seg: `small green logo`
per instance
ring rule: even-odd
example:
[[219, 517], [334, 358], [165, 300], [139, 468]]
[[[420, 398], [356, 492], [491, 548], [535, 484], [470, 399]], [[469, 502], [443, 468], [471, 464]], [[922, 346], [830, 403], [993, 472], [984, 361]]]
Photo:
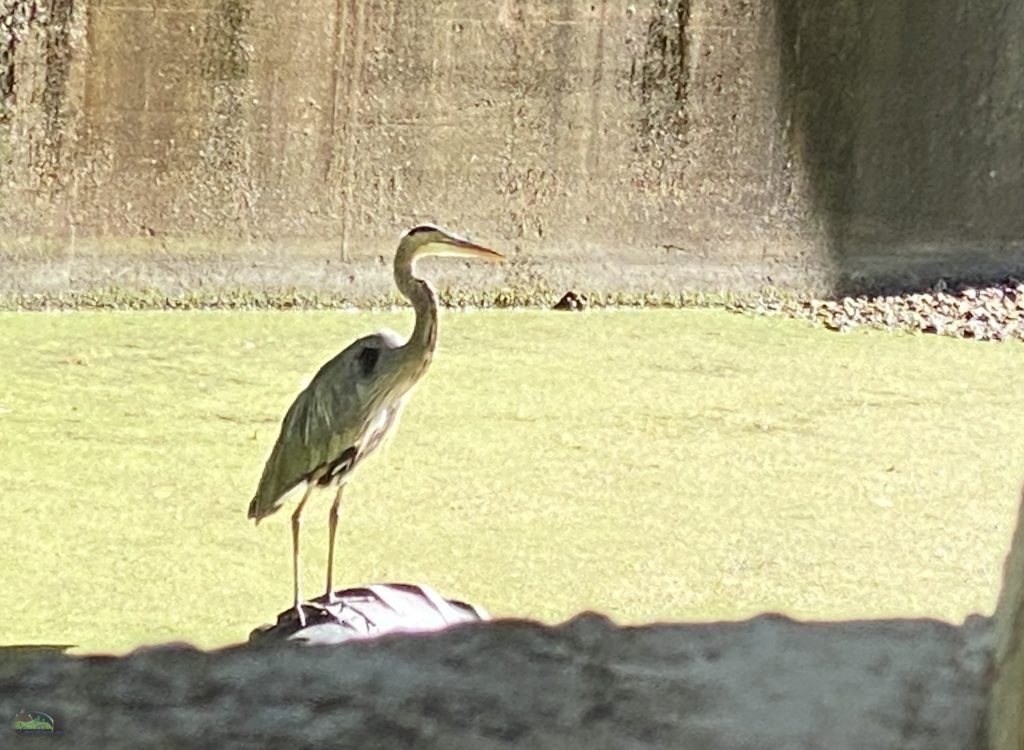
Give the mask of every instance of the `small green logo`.
[[16, 733], [24, 735], [33, 734], [52, 734], [55, 730], [55, 724], [53, 719], [50, 715], [40, 712], [35, 712], [19, 711], [16, 715], [13, 722], [13, 727]]

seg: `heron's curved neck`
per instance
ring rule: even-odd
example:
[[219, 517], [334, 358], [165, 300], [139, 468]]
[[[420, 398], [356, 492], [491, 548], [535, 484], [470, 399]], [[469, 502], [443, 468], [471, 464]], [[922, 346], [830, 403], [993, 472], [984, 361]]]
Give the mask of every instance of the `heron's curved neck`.
[[415, 312], [415, 324], [413, 332], [403, 349], [411, 355], [428, 360], [432, 355], [436, 345], [438, 311], [436, 294], [429, 283], [416, 275], [413, 260], [400, 254], [395, 263], [395, 280], [400, 292], [410, 300]]

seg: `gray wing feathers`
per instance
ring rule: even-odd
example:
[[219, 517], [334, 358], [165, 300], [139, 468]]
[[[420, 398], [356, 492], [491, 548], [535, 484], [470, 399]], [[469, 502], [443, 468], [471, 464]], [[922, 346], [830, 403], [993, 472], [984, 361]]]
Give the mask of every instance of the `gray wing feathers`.
[[[367, 436], [365, 432], [379, 422], [373, 412], [380, 410], [359, 371], [359, 355], [367, 345], [393, 347], [398, 336], [377, 334], [357, 341], [323, 365], [311, 382], [298, 396], [285, 415], [277, 441], [267, 462], [249, 514], [269, 512], [282, 495], [307, 478], [312, 472], [339, 457], [347, 449], [360, 443], [364, 437], [370, 438], [375, 446], [381, 436]], [[393, 415], [386, 418], [385, 431], [395, 419]]]

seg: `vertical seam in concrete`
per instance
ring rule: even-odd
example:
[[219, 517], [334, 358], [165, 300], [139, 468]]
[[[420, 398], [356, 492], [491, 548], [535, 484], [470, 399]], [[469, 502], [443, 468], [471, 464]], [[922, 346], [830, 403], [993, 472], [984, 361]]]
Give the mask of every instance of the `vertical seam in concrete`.
[[331, 94], [328, 151], [324, 171], [325, 180], [329, 181], [333, 175], [335, 170], [337, 138], [338, 134], [338, 107], [340, 98], [341, 68], [343, 57], [346, 51], [343, 34], [347, 15], [347, 0], [336, 0], [335, 7], [332, 69], [331, 74]]
[[691, 77], [690, 62], [690, 53], [689, 30], [692, 10], [690, 0], [679, 0], [677, 8], [677, 31], [678, 37], [677, 41], [679, 60], [679, 73], [676, 83], [677, 88], [676, 99], [680, 106], [685, 108], [688, 104], [688, 100]]
[[[71, 163], [77, 163], [80, 150], [79, 145], [82, 135], [83, 121], [85, 109], [84, 104], [88, 88], [87, 84], [89, 45], [89, 22], [92, 16], [92, 3], [72, 4], [69, 21], [68, 38], [70, 60], [66, 90], [70, 115], [68, 119], [68, 129], [72, 146], [71, 153], [68, 158]], [[69, 264], [73, 262], [77, 254], [77, 233], [80, 183], [83, 175], [81, 169], [72, 169], [67, 198], [67, 216], [69, 231], [67, 249], [67, 257]]]
[[603, 71], [603, 64], [605, 52], [605, 42], [607, 7], [607, 0], [602, 0], [598, 17], [598, 29], [595, 47], [595, 66], [591, 90], [590, 113], [590, 136], [588, 140], [586, 157], [583, 166], [584, 174], [589, 175], [596, 173], [599, 165], [601, 115]]
[[[509, 106], [509, 124], [503, 149], [505, 156], [505, 163], [503, 168], [505, 185], [505, 193], [508, 198], [508, 216], [510, 223], [510, 237], [519, 240], [525, 239], [522, 199], [521, 192], [516, 184], [516, 144], [520, 124], [519, 111], [526, 111], [516, 95], [516, 89], [522, 84], [522, 78], [519, 72], [523, 66], [520, 44], [516, 39], [512, 39], [509, 45], [509, 52], [512, 64], [510, 72], [513, 82], [508, 100]], [[510, 26], [516, 23], [522, 23], [522, 19], [513, 13], [508, 22]], [[521, 251], [520, 242], [514, 242], [513, 247], [516, 255]]]
[[345, 142], [344, 195], [342, 213], [341, 261], [350, 260], [348, 244], [351, 233], [350, 227], [352, 214], [351, 205], [354, 196], [355, 156], [355, 140], [357, 131], [359, 92], [361, 84], [362, 60], [364, 41], [365, 5], [364, 0], [354, 0], [355, 8], [353, 23], [353, 39], [352, 70], [346, 98], [348, 112]]

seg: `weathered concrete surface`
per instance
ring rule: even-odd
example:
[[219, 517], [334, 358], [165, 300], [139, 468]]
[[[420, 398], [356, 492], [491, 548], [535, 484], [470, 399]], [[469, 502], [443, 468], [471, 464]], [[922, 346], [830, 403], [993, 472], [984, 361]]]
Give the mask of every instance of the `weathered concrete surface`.
[[388, 638], [326, 649], [312, 647], [240, 648], [207, 654], [188, 649], [160, 648], [113, 659], [55, 657], [36, 661], [14, 674], [0, 672], [0, 715], [11, 716], [20, 709], [50, 712], [73, 746], [82, 749], [316, 747], [489, 748], [700, 748], [704, 749], [875, 748], [979, 750], [985, 747], [986, 687], [990, 672], [991, 622], [974, 617], [962, 628], [925, 620], [801, 624], [779, 617], [760, 617], [748, 622], [617, 629], [601, 617], [583, 616], [558, 629], [514, 621], [456, 628], [434, 636]]
[[928, 284], [938, 276], [993, 276], [1024, 268], [1024, 68], [1017, 63], [1024, 40], [1024, 5], [1008, 0], [645, 0], [556, 1], [466, 0], [177, 0], [146, 4], [125, 0], [1, 0], [0, 16], [43, 5], [52, 10], [19, 36], [0, 31], [0, 244], [6, 289], [144, 283], [175, 288], [199, 283], [321, 287], [364, 274], [378, 254], [390, 254], [397, 231], [422, 219], [433, 219], [528, 257], [529, 271], [506, 281], [521, 286], [561, 273], [583, 289], [654, 288]]
[[1004, 569], [1003, 585], [994, 619], [996, 642], [994, 665], [997, 677], [992, 692], [990, 715], [991, 750], [1024, 750], [1024, 649], [1021, 644], [1024, 640], [1024, 502], [1022, 500], [1014, 539]]

